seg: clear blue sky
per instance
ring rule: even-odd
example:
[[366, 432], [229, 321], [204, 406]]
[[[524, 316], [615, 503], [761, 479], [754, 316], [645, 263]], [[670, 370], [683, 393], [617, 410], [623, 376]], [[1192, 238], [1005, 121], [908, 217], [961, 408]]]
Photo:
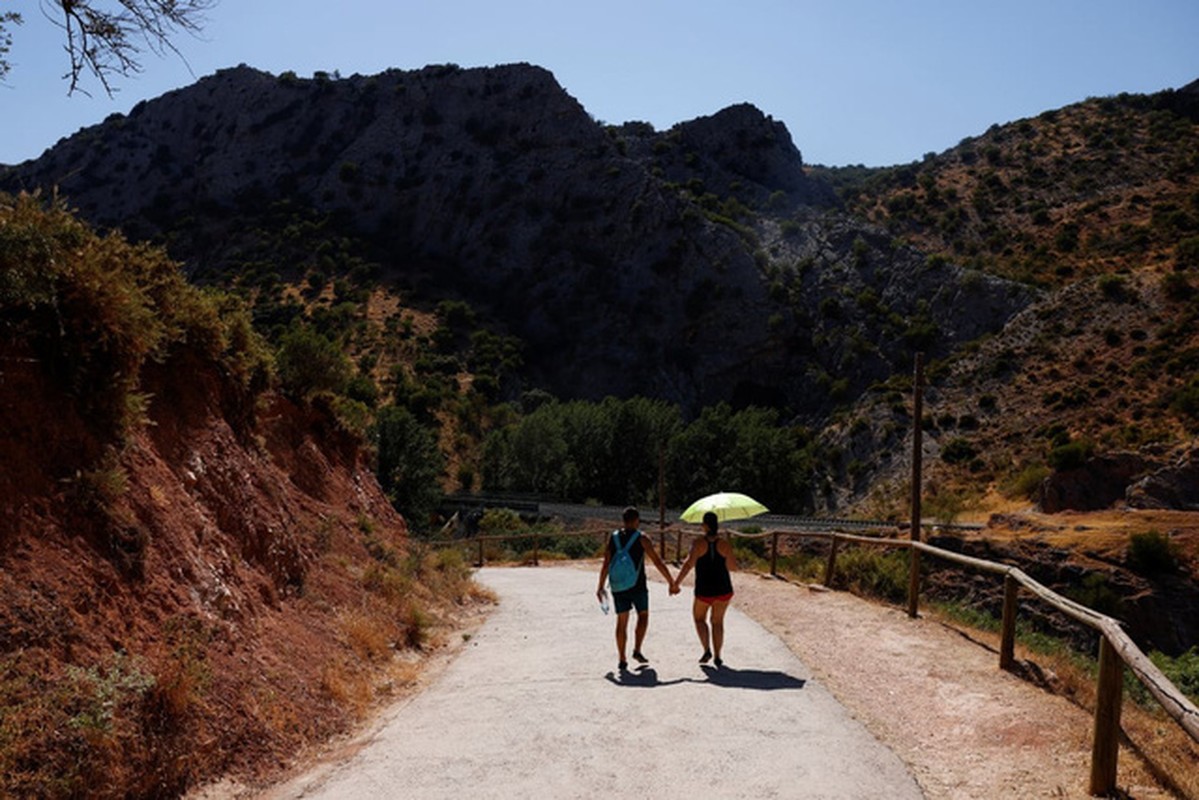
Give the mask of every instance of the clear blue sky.
[[218, 0], [199, 39], [182, 33], [175, 41], [187, 60], [144, 52], [142, 75], [115, 81], [120, 90], [111, 100], [91, 78], [83, 84], [92, 94], [67, 97], [62, 33], [45, 19], [36, 0], [0, 0], [0, 10], [16, 9], [26, 22], [13, 30], [12, 71], [0, 91], [0, 163], [13, 164], [38, 155], [62, 137], [223, 68], [242, 63], [277, 74], [288, 69], [306, 77], [318, 70], [370, 74], [389, 68], [414, 69], [433, 63], [485, 66], [522, 61], [545, 67], [596, 119], [612, 123], [644, 119], [659, 129], [747, 101], [786, 124], [807, 163], [886, 165], [910, 162], [1000, 124], [1097, 96], [1178, 88], [1199, 78], [1199, 0], [778, 0], [323, 0]]

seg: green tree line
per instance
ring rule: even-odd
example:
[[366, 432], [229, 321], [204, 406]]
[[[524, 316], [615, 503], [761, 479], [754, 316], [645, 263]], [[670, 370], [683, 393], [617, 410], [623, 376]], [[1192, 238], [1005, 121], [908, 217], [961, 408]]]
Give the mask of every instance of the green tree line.
[[811, 509], [813, 468], [819, 455], [815, 440], [808, 429], [784, 424], [775, 410], [751, 408], [736, 411], [726, 403], [707, 408], [694, 420], [685, 422], [678, 406], [637, 396], [626, 400], [610, 397], [599, 402], [550, 400], [505, 426], [490, 433], [485, 440], [482, 470], [485, 487], [491, 491], [533, 492], [572, 502], [656, 505], [659, 499], [659, 467], [661, 463], [667, 506], [681, 506], [702, 495], [727, 490], [747, 492], [778, 512], [801, 512]]

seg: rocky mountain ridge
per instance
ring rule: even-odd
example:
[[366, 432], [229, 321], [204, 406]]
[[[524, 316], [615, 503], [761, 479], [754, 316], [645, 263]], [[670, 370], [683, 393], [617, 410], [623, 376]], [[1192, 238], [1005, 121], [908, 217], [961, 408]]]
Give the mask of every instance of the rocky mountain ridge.
[[[929, 266], [914, 250], [896, 257], [890, 237], [842, 213], [830, 187], [809, 177], [785, 127], [746, 104], [657, 133], [641, 122], [604, 128], [543, 70], [527, 65], [465, 70], [448, 65], [349, 78], [273, 76], [244, 67], [225, 70], [63, 140], [40, 158], [0, 173], [0, 187], [10, 190], [57, 187], [85, 218], [101, 226], [119, 226], [131, 236], [164, 241], [197, 282], [243, 281], [251, 252], [263, 272], [298, 282], [317, 268], [315, 240], [288, 256], [260, 252], [265, 210], [284, 203], [330, 220], [376, 277], [422, 298], [462, 297], [525, 343], [523, 386], [542, 386], [563, 397], [647, 394], [680, 403], [690, 410], [725, 399], [771, 405], [799, 415], [823, 414], [908, 361], [913, 345], [940, 352], [997, 327], [1030, 300], [1027, 289], [941, 262]], [[870, 319], [843, 298], [861, 287], [879, 287], [892, 305]], [[810, 391], [814, 383], [844, 382], [836, 398]], [[973, 298], [969, 308], [950, 302], [961, 290]], [[852, 343], [849, 331], [860, 321], [863, 332]], [[867, 357], [844, 357], [850, 347]]]

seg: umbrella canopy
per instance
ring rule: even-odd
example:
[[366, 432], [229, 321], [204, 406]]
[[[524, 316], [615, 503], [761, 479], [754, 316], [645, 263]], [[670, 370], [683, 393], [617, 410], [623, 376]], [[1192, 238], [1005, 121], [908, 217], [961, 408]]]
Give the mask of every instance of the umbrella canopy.
[[749, 518], [770, 511], [767, 507], [747, 495], [733, 492], [721, 492], [700, 498], [690, 505], [681, 515], [682, 520], [690, 522], [701, 522], [704, 514], [710, 511], [715, 513], [719, 521]]

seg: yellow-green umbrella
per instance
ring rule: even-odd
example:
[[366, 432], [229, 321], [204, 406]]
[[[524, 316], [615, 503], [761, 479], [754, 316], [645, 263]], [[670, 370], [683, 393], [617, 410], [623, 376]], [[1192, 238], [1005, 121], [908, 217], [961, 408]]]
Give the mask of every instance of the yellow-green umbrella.
[[770, 511], [767, 507], [745, 494], [733, 492], [720, 492], [695, 500], [681, 515], [681, 519], [690, 522], [700, 522], [705, 512], [712, 512], [716, 514], [719, 521], [749, 518]]

